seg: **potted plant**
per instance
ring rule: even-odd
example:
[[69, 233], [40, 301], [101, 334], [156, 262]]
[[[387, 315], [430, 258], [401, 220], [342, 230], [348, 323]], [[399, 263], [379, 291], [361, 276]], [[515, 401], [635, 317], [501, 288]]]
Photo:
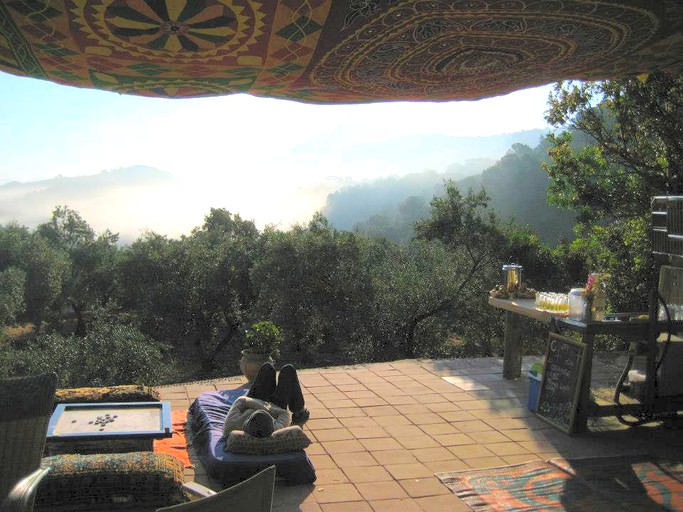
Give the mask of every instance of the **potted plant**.
[[280, 329], [273, 323], [269, 321], [263, 321], [252, 324], [246, 332], [245, 337], [245, 342], [241, 354], [240, 367], [242, 372], [250, 382], [254, 380], [257, 374], [259, 369], [264, 362], [272, 362], [279, 357], [282, 334]]

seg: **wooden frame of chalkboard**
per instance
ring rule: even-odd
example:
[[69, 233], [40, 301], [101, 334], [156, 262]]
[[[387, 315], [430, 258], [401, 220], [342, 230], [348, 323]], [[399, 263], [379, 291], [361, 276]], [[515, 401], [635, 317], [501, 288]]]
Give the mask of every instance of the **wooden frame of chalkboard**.
[[574, 425], [584, 372], [586, 346], [582, 343], [555, 333], [550, 333], [541, 387], [536, 414], [547, 422], [569, 434], [573, 433]]

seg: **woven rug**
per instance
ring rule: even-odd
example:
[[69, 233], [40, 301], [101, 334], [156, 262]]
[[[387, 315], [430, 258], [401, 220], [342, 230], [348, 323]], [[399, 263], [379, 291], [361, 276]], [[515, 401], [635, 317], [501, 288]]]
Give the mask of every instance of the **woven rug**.
[[186, 430], [186, 419], [187, 411], [183, 410], [171, 410], [171, 419], [173, 431], [172, 437], [168, 438], [154, 440], [154, 453], [166, 453], [172, 455], [181, 461], [185, 468], [192, 468], [193, 464], [191, 463], [187, 449]]
[[679, 460], [663, 460], [646, 456], [615, 457], [579, 459], [551, 459], [491, 469], [438, 473], [437, 477], [470, 507], [477, 512], [503, 512], [542, 511], [546, 512], [613, 511], [683, 511], [683, 462]]

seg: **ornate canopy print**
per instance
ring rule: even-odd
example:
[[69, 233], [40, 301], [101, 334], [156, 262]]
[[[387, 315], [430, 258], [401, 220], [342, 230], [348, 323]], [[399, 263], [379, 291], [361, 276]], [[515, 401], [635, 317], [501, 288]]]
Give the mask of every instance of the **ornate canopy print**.
[[169, 0], [1, 0], [0, 5], [0, 70], [17, 75], [46, 79], [65, 84], [147, 96], [192, 97], [244, 92], [256, 95], [323, 103], [365, 102], [391, 100], [432, 100], [477, 99], [565, 78], [598, 79], [663, 70], [680, 71], [683, 67], [683, 2], [637, 0]]

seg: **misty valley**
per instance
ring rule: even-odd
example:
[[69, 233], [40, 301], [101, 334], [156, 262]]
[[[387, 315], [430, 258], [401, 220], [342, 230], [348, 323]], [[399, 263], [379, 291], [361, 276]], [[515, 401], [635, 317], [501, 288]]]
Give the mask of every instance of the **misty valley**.
[[[511, 262], [523, 266], [524, 286], [542, 291], [566, 290], [586, 282], [588, 273], [607, 273], [607, 307], [615, 311], [644, 311], [653, 275], [649, 235], [651, 198], [663, 192], [682, 194], [680, 147], [669, 142], [683, 139], [679, 119], [682, 102], [679, 76], [656, 74], [618, 81], [559, 84], [549, 102], [548, 121], [556, 128], [534, 146], [514, 141], [502, 157], [492, 162], [478, 159], [452, 166], [443, 174], [430, 171], [331, 188], [315, 212], [285, 228], [271, 224], [259, 225], [240, 209], [212, 208], [178, 236], [147, 228], [123, 241], [116, 230], [97, 219], [97, 230], [78, 206], [100, 201], [100, 191], [139, 201], [140, 219], [154, 216], [163, 201], [180, 210], [190, 195], [165, 195], [171, 176], [151, 168], [120, 169], [85, 178], [61, 178], [33, 184], [11, 183], [0, 186], [2, 202], [0, 235], [0, 376], [57, 371], [62, 387], [95, 386], [125, 383], [161, 384], [240, 374], [239, 355], [255, 325], [273, 325], [281, 335], [278, 362], [307, 367], [419, 358], [456, 358], [501, 356], [504, 318], [488, 304], [489, 291], [501, 281], [501, 267]], [[523, 345], [528, 354], [543, 352], [545, 336], [530, 322], [523, 330]], [[51, 215], [13, 220], [7, 216], [23, 201], [26, 212], [39, 201], [51, 208]], [[619, 342], [604, 336], [596, 337], [596, 350]], [[217, 196], [195, 196], [199, 205], [228, 192], [216, 187]], [[269, 202], [268, 191], [257, 186], [249, 190]], [[141, 192], [150, 185], [157, 196], [144, 201]]]

